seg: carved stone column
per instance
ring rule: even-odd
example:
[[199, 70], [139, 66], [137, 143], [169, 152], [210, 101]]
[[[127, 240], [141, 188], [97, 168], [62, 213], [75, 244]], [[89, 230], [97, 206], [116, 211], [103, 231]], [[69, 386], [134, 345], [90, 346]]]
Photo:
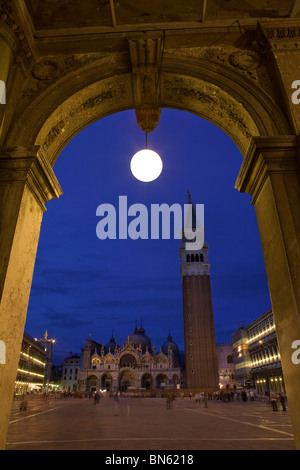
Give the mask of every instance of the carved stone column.
[[294, 341], [300, 340], [300, 172], [298, 139], [294, 136], [280, 136], [276, 137], [261, 137], [253, 138], [241, 168], [237, 181], [236, 186], [239, 191], [249, 193], [253, 198], [252, 203], [255, 207], [269, 287], [284, 377], [287, 393], [288, 404], [294, 431], [296, 446], [300, 450], [300, 412], [299, 401], [300, 379], [300, 365], [292, 359]]
[[4, 449], [10, 414], [16, 376], [26, 317], [41, 224], [43, 213], [46, 210], [44, 204], [51, 199], [59, 197], [62, 192], [52, 169], [39, 147], [25, 148], [0, 149], [0, 293], [0, 338], [2, 350], [0, 368], [0, 449]]

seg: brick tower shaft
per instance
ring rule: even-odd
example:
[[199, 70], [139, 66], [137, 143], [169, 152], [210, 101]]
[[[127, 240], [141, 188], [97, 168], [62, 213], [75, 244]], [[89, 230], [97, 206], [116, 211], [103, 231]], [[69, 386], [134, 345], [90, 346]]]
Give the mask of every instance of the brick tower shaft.
[[[211, 289], [208, 259], [208, 245], [204, 244], [202, 248], [193, 250], [191, 248], [191, 244], [186, 242], [183, 235], [180, 251], [181, 270], [183, 297], [184, 332], [185, 352], [186, 384], [187, 389], [198, 389], [210, 391], [219, 389], [217, 354]], [[190, 195], [189, 197], [189, 203], [191, 203]]]

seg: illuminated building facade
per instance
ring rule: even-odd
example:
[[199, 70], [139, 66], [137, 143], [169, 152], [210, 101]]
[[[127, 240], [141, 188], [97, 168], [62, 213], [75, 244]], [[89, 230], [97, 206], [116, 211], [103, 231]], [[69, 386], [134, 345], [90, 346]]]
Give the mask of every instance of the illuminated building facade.
[[24, 394], [43, 390], [45, 382], [45, 372], [47, 361], [47, 354], [43, 345], [29, 335], [24, 333], [21, 350], [15, 385], [15, 394]]
[[233, 349], [231, 343], [218, 343], [217, 346], [218, 365], [219, 377], [219, 385], [221, 389], [231, 389], [235, 388], [235, 373], [233, 357]]
[[248, 337], [248, 333], [246, 327], [240, 327], [237, 331], [233, 333], [232, 338], [233, 353], [234, 361], [235, 375], [237, 386], [250, 388], [251, 384], [251, 362], [249, 352]]
[[278, 345], [274, 320], [272, 310], [269, 310], [249, 325], [241, 328], [234, 333], [232, 338], [234, 355], [235, 373], [240, 386], [250, 386], [256, 389], [258, 393], [264, 393], [272, 390], [276, 392], [285, 392], [285, 388]]
[[116, 343], [113, 334], [110, 340], [105, 346], [90, 339], [87, 339], [81, 353], [78, 375], [78, 391], [83, 392], [92, 392], [101, 389], [113, 391], [119, 390], [124, 391], [129, 390], [177, 388], [182, 386], [182, 379], [179, 361], [179, 349], [169, 333], [169, 335], [166, 342], [161, 346], [160, 351], [157, 351], [155, 345], [151, 346], [151, 340], [145, 333], [143, 326], [139, 328], [135, 327], [133, 334], [128, 336], [123, 346]]
[[60, 388], [63, 391], [72, 392], [76, 392], [78, 389], [78, 374], [80, 366], [80, 356], [76, 355], [72, 355], [69, 357], [64, 359], [62, 366], [62, 374]]

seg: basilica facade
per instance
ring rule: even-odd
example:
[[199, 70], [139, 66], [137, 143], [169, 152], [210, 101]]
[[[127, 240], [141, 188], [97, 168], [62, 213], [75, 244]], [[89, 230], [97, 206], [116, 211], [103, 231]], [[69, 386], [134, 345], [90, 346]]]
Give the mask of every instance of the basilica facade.
[[98, 390], [120, 391], [151, 389], [179, 388], [183, 387], [183, 373], [180, 364], [180, 355], [178, 346], [172, 339], [170, 334], [158, 351], [155, 345], [151, 346], [151, 340], [146, 334], [141, 324], [140, 328], [135, 327], [134, 332], [128, 336], [123, 346], [117, 344], [113, 335], [108, 343], [104, 345], [96, 342], [90, 338], [85, 341], [85, 345], [81, 352], [76, 387], [79, 392], [92, 392]]

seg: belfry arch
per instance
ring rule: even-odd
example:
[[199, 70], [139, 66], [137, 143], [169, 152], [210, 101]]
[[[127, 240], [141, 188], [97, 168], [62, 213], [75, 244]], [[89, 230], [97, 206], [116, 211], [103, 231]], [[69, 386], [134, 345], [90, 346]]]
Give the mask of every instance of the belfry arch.
[[[0, 448], [5, 448], [5, 444], [15, 379], [24, 327], [41, 223], [47, 201], [60, 196], [62, 191], [53, 171], [54, 164], [65, 145], [83, 128], [107, 115], [129, 109], [136, 109], [138, 126], [152, 131], [158, 123], [161, 108], [171, 108], [188, 111], [209, 120], [227, 133], [240, 149], [243, 158], [236, 184], [238, 190], [250, 194], [255, 207], [265, 263], [296, 445], [300, 449], [300, 410], [298, 404], [300, 384], [300, 364], [292, 361], [293, 345], [300, 337], [300, 182], [299, 145], [300, 109], [291, 101], [292, 83], [298, 79], [300, 25], [296, 5], [293, 1], [284, 16], [279, 12], [270, 20], [266, 9], [265, 16], [249, 14], [239, 21], [233, 20], [219, 12], [219, 21], [206, 23], [207, 13], [204, 5], [201, 19], [186, 18], [183, 7], [178, 18], [144, 24], [136, 23], [117, 25], [115, 18], [111, 26], [84, 24], [86, 17], [82, 16], [83, 27], [71, 24], [57, 26], [33, 8], [27, 8], [24, 1], [11, 1], [0, 13], [0, 46], [2, 52], [0, 78], [6, 85], [6, 102], [0, 108], [0, 253], [0, 339], [5, 345], [5, 358], [0, 365]], [[88, 11], [93, 2], [89, 0], [85, 4]]]

